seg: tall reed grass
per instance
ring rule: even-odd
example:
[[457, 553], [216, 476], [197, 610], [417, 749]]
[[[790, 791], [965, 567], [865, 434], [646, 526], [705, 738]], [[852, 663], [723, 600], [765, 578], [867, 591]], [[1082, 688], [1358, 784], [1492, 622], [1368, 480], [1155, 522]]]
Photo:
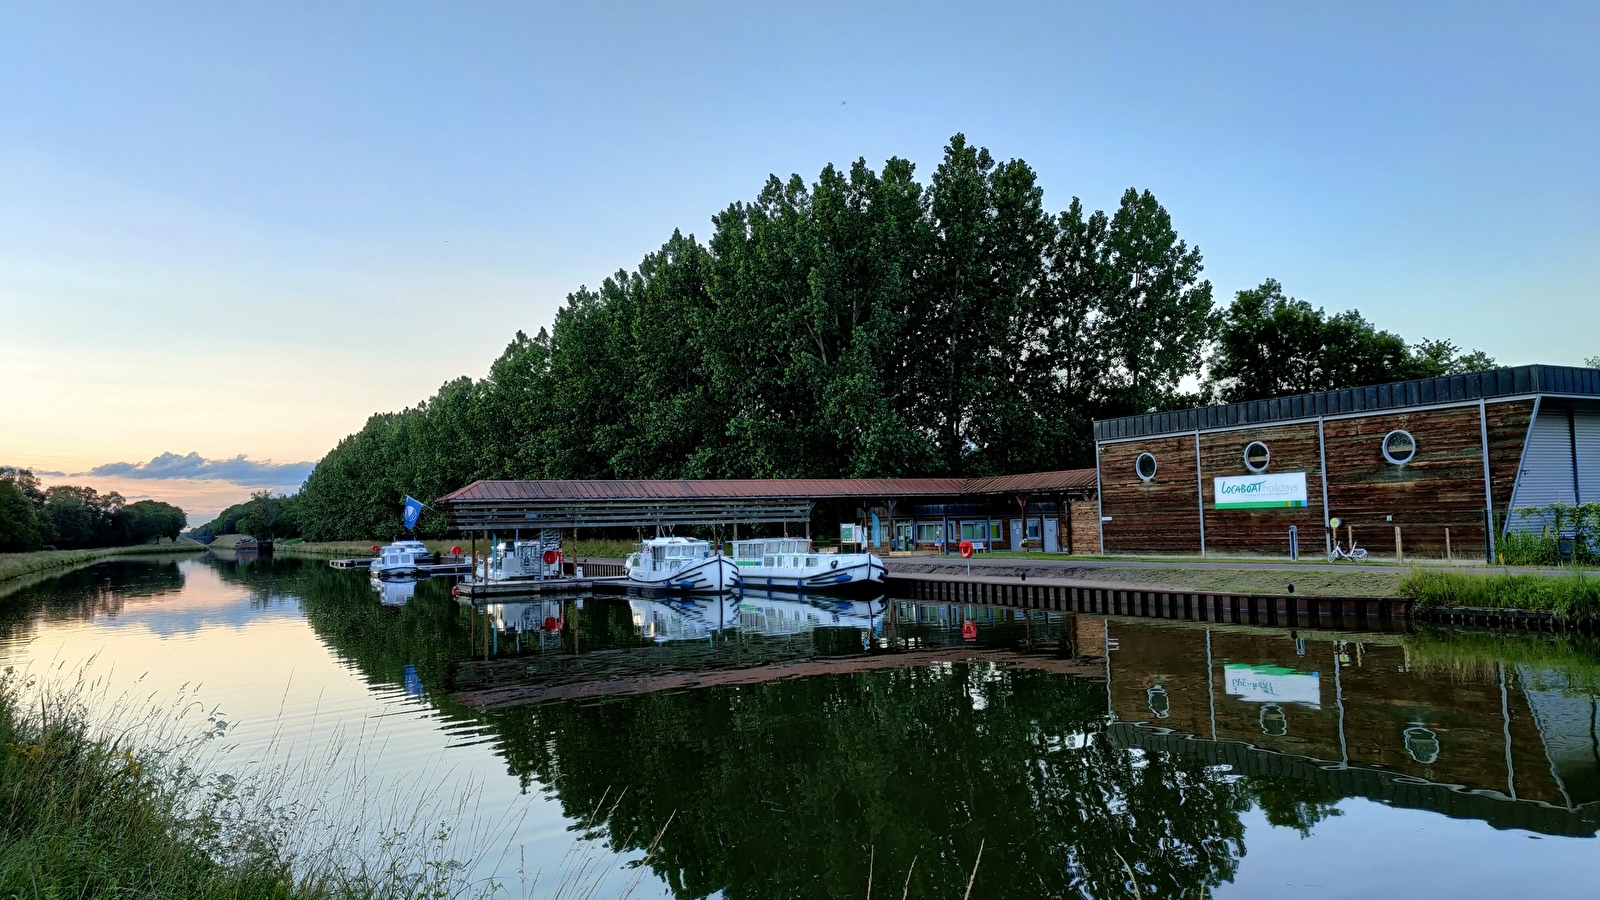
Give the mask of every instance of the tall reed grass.
[[[393, 898], [485, 898], [529, 893], [525, 859], [516, 860], [514, 838], [526, 809], [497, 818], [483, 814], [481, 786], [470, 786], [449, 797], [439, 793], [449, 774], [432, 768], [397, 779], [374, 775], [382, 744], [364, 725], [319, 751], [304, 753], [279, 731], [268, 749], [239, 764], [230, 759], [227, 717], [204, 708], [190, 689], [164, 702], [128, 694], [107, 700], [105, 683], [78, 673], [29, 676], [9, 668], [0, 673], [0, 897], [91, 897], [386, 900]], [[594, 837], [577, 839], [571, 851], [553, 866], [555, 898], [588, 898], [626, 868], [626, 861]], [[625, 893], [631, 893], [648, 868], [640, 865]], [[523, 873], [515, 888], [506, 871]]]
[[1474, 574], [1427, 568], [1410, 570], [1400, 581], [1399, 588], [1401, 595], [1414, 600], [1419, 607], [1468, 607], [1514, 609], [1552, 613], [1563, 618], [1593, 617], [1600, 613], [1600, 579], [1581, 571], [1557, 576], [1522, 574]]

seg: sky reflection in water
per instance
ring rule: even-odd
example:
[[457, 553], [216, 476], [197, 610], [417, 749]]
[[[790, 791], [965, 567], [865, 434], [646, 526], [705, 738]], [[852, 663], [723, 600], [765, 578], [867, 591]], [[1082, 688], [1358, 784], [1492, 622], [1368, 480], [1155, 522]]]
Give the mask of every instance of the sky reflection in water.
[[[361, 765], [387, 783], [481, 790], [483, 816], [516, 822], [528, 870], [554, 868], [574, 840], [573, 822], [601, 808], [596, 834], [620, 853], [599, 896], [616, 895], [657, 830], [672, 818], [637, 896], [864, 896], [870, 856], [877, 892], [899, 888], [914, 857], [911, 896], [957, 896], [984, 842], [974, 897], [1132, 897], [1121, 855], [1133, 866], [1143, 897], [1237, 897], [1504, 896], [1543, 891], [1582, 894], [1600, 875], [1600, 755], [1594, 698], [1600, 664], [1586, 642], [1461, 634], [1373, 635], [1335, 643], [1331, 635], [1177, 625], [905, 603], [818, 603], [778, 596], [687, 602], [640, 597], [490, 606], [487, 617], [456, 604], [441, 581], [379, 595], [362, 576], [309, 561], [242, 562], [202, 559], [102, 563], [0, 597], [0, 659], [6, 664], [85, 666], [160, 698], [199, 681], [201, 699], [226, 714], [232, 761], [288, 749], [300, 760], [352, 739], [366, 748]], [[495, 873], [518, 890], [518, 851]], [[978, 624], [977, 640], [961, 639], [966, 618]]]

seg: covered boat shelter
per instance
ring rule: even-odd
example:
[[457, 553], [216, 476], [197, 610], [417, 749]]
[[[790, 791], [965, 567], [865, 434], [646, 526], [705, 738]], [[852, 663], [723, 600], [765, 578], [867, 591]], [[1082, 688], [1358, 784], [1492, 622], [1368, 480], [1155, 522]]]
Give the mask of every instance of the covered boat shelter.
[[[860, 524], [867, 545], [950, 550], [966, 531], [982, 531], [984, 543], [996, 548], [1026, 543], [1033, 532], [1058, 534], [1061, 526], [1047, 527], [1044, 519], [1065, 517], [1064, 534], [1073, 535], [1072, 502], [1093, 499], [1095, 469], [1081, 469], [985, 478], [604, 480], [476, 481], [435, 501], [455, 529], [475, 535], [549, 529], [614, 528], [726, 527], [736, 539], [739, 526], [781, 525], [811, 536], [811, 522], [820, 504], [838, 508], [841, 519]], [[1033, 546], [1045, 546], [1041, 536]]]

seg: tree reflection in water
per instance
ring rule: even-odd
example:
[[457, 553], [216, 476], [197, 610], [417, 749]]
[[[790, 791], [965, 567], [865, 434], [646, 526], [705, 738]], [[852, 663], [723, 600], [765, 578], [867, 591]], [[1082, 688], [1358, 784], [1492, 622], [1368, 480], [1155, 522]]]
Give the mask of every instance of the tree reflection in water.
[[[1337, 690], [1332, 684], [1333, 647], [1324, 641], [1306, 652], [1290, 636], [1224, 628], [1214, 635], [1220, 656], [1309, 669], [1324, 666], [1330, 693], [1320, 708], [1294, 708], [1286, 734], [1262, 724], [1265, 708], [1226, 695], [1209, 666], [1205, 631], [1122, 621], [1112, 683], [988, 661], [948, 662], [522, 707], [485, 713], [466, 708], [448, 694], [470, 669], [475, 678], [501, 669], [474, 661], [474, 620], [441, 583], [424, 583], [402, 608], [383, 607], [364, 580], [314, 564], [280, 560], [274, 567], [234, 568], [223, 573], [258, 590], [295, 593], [318, 636], [375, 684], [401, 684], [411, 664], [444, 716], [484, 723], [523, 789], [549, 793], [574, 823], [595, 819], [596, 836], [618, 851], [638, 853], [672, 820], [649, 864], [680, 897], [863, 896], [870, 859], [878, 892], [896, 892], [915, 858], [912, 890], [922, 896], [947, 895], [964, 885], [982, 841], [985, 849], [973, 897], [1131, 897], [1130, 867], [1143, 897], [1195, 897], [1233, 879], [1245, 851], [1242, 815], [1256, 806], [1270, 823], [1307, 834], [1352, 794], [1556, 834], [1594, 834], [1590, 764], [1568, 752], [1558, 773], [1581, 805], [1571, 810], [1493, 795], [1511, 753], [1529, 755], [1515, 770], [1519, 791], [1530, 796], [1557, 773], [1536, 724], [1563, 725], [1566, 698], [1593, 698], [1599, 681], [1594, 642], [1453, 635], [1393, 636], [1354, 655]], [[561, 624], [562, 640], [576, 639], [592, 669], [648, 664], [669, 673], [716, 656], [716, 641], [651, 645], [640, 637], [626, 602], [596, 599]], [[1040, 635], [1014, 623], [986, 626], [973, 647], [1028, 647], [1071, 658], [1080, 652], [1066, 629]], [[754, 665], [792, 656], [797, 647], [746, 636], [737, 651]], [[897, 626], [937, 647], [945, 623]], [[1366, 770], [1340, 765], [1340, 735], [1348, 732], [1351, 758]], [[1187, 737], [1221, 731], [1220, 743]], [[1127, 721], [1108, 721], [1108, 700]], [[1460, 683], [1494, 688], [1463, 695]]]
[[985, 856], [973, 896], [1113, 897], [1130, 890], [1118, 851], [1134, 867], [1144, 897], [1177, 897], [1231, 879], [1243, 850], [1240, 815], [1250, 804], [1248, 789], [1203, 765], [1158, 752], [1118, 749], [1106, 738], [1102, 684], [980, 663], [886, 670], [626, 698], [596, 705], [559, 704], [490, 714], [511, 769], [550, 788], [574, 819], [603, 806], [602, 822], [614, 849], [640, 849], [673, 816], [653, 864], [679, 896], [854, 896], [865, 889], [869, 856], [880, 879], [897, 884], [916, 857], [912, 888], [925, 895], [964, 883], [983, 840]]

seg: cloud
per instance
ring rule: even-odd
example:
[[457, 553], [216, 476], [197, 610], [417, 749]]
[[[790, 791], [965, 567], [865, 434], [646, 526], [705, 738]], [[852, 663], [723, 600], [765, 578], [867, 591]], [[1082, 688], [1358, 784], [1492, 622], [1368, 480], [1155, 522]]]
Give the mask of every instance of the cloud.
[[222, 481], [254, 486], [299, 486], [315, 467], [315, 462], [277, 463], [249, 460], [242, 454], [236, 457], [223, 459], [207, 459], [194, 452], [182, 456], [167, 451], [144, 463], [117, 462], [101, 465], [78, 475], [140, 479], [180, 479]]
[[35, 469], [31, 470], [36, 477], [65, 477], [66, 472]]

